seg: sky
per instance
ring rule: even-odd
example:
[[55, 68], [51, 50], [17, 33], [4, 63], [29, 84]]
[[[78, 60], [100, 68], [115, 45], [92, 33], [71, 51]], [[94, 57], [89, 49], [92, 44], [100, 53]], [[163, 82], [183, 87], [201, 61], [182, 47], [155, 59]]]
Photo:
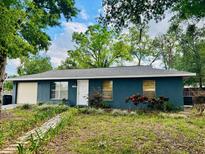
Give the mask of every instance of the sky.
[[[71, 20], [73, 21], [66, 22], [63, 18], [61, 26], [49, 28], [46, 31], [51, 38], [52, 39], [51, 44], [48, 51], [46, 52], [41, 52], [41, 55], [46, 55], [50, 57], [51, 57], [51, 62], [54, 68], [56, 67], [66, 58], [68, 49], [69, 50], [74, 49], [74, 44], [72, 41], [72, 33], [75, 32], [82, 32], [86, 31], [86, 28], [90, 25], [97, 23], [96, 19], [100, 14], [102, 10], [102, 0], [75, 0], [76, 6], [80, 11], [78, 15]], [[150, 21], [149, 26], [150, 27], [149, 31], [149, 35], [153, 37], [162, 34], [166, 32], [169, 26], [169, 22], [168, 22], [171, 16], [168, 13], [165, 17], [165, 19], [158, 23], [155, 23], [155, 21]], [[17, 68], [20, 64], [20, 63], [19, 59], [10, 59], [7, 64], [6, 71], [8, 75], [12, 75], [17, 73]], [[160, 62], [156, 62], [156, 67], [160, 67]]]

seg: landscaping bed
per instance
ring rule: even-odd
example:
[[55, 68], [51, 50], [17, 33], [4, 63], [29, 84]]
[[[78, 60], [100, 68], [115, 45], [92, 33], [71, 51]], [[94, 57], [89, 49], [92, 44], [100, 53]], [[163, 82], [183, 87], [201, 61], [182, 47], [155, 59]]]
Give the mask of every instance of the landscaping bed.
[[38, 126], [39, 126], [49, 119], [60, 113], [65, 112], [68, 108], [68, 107], [60, 105], [59, 106], [55, 105], [55, 106], [50, 105], [36, 106], [24, 105], [24, 106], [13, 109], [12, 110], [2, 111], [1, 115], [0, 124], [0, 147], [1, 149], [12, 143], [15, 139], [32, 129]]
[[63, 127], [57, 135], [46, 144], [45, 144], [40, 148], [41, 153], [110, 153], [205, 153], [205, 116], [198, 117], [193, 115], [186, 116], [176, 113], [168, 114], [170, 113], [151, 113], [135, 112], [129, 113], [125, 111], [121, 111], [115, 110], [108, 113], [103, 110], [98, 110], [92, 109], [92, 111], [85, 109], [80, 109], [77, 114], [73, 117], [72, 121]]

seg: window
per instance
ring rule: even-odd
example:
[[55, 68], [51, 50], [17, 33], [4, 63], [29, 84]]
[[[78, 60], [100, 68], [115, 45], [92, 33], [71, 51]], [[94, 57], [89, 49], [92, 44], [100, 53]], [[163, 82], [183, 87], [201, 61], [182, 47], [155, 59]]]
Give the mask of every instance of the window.
[[112, 93], [113, 81], [109, 80], [105, 80], [104, 82], [103, 80], [103, 90], [102, 88], [103, 96], [103, 100], [108, 100], [108, 101], [112, 100], [112, 96], [113, 94]]
[[52, 82], [51, 85], [51, 99], [68, 99], [68, 82]]
[[148, 97], [149, 98], [154, 98], [155, 96], [155, 81], [153, 80], [144, 80], [143, 83], [143, 95]]

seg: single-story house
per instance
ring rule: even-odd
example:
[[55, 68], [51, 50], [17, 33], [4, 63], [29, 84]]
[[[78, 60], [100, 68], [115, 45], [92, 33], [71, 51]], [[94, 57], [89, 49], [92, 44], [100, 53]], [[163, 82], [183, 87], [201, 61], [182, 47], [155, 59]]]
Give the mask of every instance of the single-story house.
[[100, 89], [103, 95], [103, 100], [109, 102], [111, 107], [116, 108], [130, 108], [130, 104], [125, 103], [126, 98], [134, 94], [138, 93], [142, 95], [152, 97], [156, 96], [157, 97], [161, 96], [168, 97], [170, 102], [176, 106], [183, 107], [183, 78], [193, 76], [195, 76], [195, 73], [183, 72], [185, 71], [168, 70], [152, 68], [151, 66], [125, 66], [123, 67], [97, 68], [85, 69], [52, 70], [42, 73], [31, 75], [22, 76], [8, 79], [13, 81], [14, 85], [13, 90], [13, 103], [22, 104], [34, 104], [42, 102], [46, 102], [57, 103], [62, 102], [62, 100], [66, 100], [69, 104], [73, 106], [78, 105], [88, 105], [88, 96], [91, 95], [94, 90]]

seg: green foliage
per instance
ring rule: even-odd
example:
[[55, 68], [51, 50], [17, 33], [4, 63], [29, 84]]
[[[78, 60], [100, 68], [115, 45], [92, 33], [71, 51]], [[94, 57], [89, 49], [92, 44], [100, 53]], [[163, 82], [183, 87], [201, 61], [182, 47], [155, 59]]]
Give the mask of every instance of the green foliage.
[[[48, 2], [47, 0], [28, 0], [24, 1], [20, 0], [8, 0], [4, 1], [0, 1], [0, 23], [4, 23], [0, 25], [0, 80], [3, 80], [5, 75], [5, 70], [6, 62], [7, 58], [20, 58], [23, 56], [28, 56], [31, 54], [37, 54], [41, 50], [47, 50], [51, 40], [49, 36], [45, 32], [46, 28], [56, 26], [60, 24], [60, 19], [64, 16], [67, 21], [77, 14], [78, 10], [73, 6], [75, 5], [74, 0], [53, 0]], [[0, 90], [2, 87], [0, 83]], [[0, 101], [1, 104], [1, 98]], [[1, 89], [0, 93], [1, 94]]]
[[68, 51], [68, 57], [65, 62], [63, 62], [59, 69], [80, 68], [90, 68], [103, 67], [107, 67], [112, 66], [112, 65], [121, 63], [124, 60], [129, 60], [130, 58], [129, 50], [129, 46], [124, 43], [123, 41], [118, 39], [119, 37], [114, 31], [110, 30], [106, 27], [99, 25], [92, 25], [94, 26], [89, 26], [87, 31], [83, 33], [79, 33], [75, 32], [73, 35], [73, 40], [76, 44], [76, 48], [77, 49]]
[[27, 152], [26, 153], [27, 149], [23, 146], [23, 144], [18, 143], [17, 150], [18, 148], [18, 154], [26, 154]]
[[192, 72], [195, 72], [197, 76], [189, 79], [184, 82], [188, 85], [192, 85], [199, 86], [201, 89], [203, 86], [203, 84], [205, 80], [204, 75], [205, 77], [205, 70], [204, 72], [205, 66], [205, 40], [204, 42], [205, 34], [205, 28], [199, 28], [194, 24], [192, 25], [188, 25], [188, 29], [184, 32], [178, 27], [175, 31], [178, 37], [178, 40], [180, 45], [177, 50], [177, 54], [174, 66], [176, 69], [181, 70]]
[[13, 82], [11, 81], [4, 81], [3, 87], [4, 91], [12, 91], [13, 89]]
[[155, 61], [159, 59], [160, 55], [160, 52], [154, 48], [153, 47], [153, 40], [148, 34], [148, 27], [144, 27], [143, 29], [140, 29], [140, 27], [134, 26], [130, 27], [128, 33], [123, 34], [124, 43], [125, 41], [129, 46], [130, 52], [134, 59], [136, 58], [138, 61], [138, 65], [141, 65], [142, 61], [144, 64], [151, 65], [155, 62]]
[[24, 104], [24, 105], [20, 107], [20, 108], [24, 110], [28, 110], [32, 109], [32, 105], [30, 104]]
[[172, 111], [176, 111], [174, 110], [176, 109], [173, 104], [167, 101], [166, 100], [163, 104], [163, 111], [170, 111], [168, 112]]
[[[117, 153], [121, 154], [126, 153], [164, 153], [165, 151], [168, 153], [203, 153], [204, 149], [204, 141], [205, 137], [204, 130], [205, 126], [204, 124], [205, 120], [204, 117], [186, 116], [180, 113], [160, 113], [156, 112], [139, 114], [136, 111], [136, 115], [129, 116], [131, 114], [113, 116], [112, 113], [96, 114], [78, 114], [74, 116], [71, 123], [69, 122], [59, 133], [55, 138], [53, 138], [50, 144], [43, 145], [41, 153], [56, 153], [56, 144], [51, 143], [58, 143], [58, 153]], [[172, 143], [176, 143], [174, 147]]]
[[74, 6], [74, 0], [66, 0], [52, 1], [48, 3], [46, 0], [38, 1], [37, 0], [31, 1], [23, 1], [9, 0], [9, 2], [5, 1], [0, 1], [0, 8], [1, 12], [0, 19], [1, 23], [0, 30], [0, 55], [4, 54], [11, 58], [16, 58], [22, 55], [28, 55], [28, 52], [35, 53], [39, 50], [47, 49], [49, 44], [50, 39], [44, 31], [48, 26], [52, 26], [59, 25], [61, 16], [63, 14], [67, 21], [77, 14], [77, 10]]
[[89, 96], [88, 98], [89, 106], [97, 108], [102, 108], [107, 107], [108, 102], [104, 102], [103, 99], [103, 95], [101, 91], [99, 90], [94, 90]]
[[180, 53], [176, 53], [176, 51], [179, 46], [177, 39], [177, 37], [175, 33], [173, 32], [169, 32], [165, 34], [160, 36], [155, 37], [153, 42], [153, 46], [154, 50], [158, 52], [160, 55], [160, 59], [161, 57], [165, 69], [170, 69], [174, 68], [174, 66], [176, 59], [179, 55], [178, 54]]
[[101, 21], [102, 21], [107, 24], [111, 23], [111, 24], [119, 29], [123, 28], [122, 27], [130, 25], [130, 23], [137, 25], [145, 24], [152, 19], [156, 21], [163, 19], [167, 10], [170, 10], [174, 12], [176, 18], [180, 20], [196, 19], [200, 20], [201, 18], [203, 21], [203, 17], [205, 17], [205, 2], [202, 0], [191, 1], [189, 0], [174, 0], [152, 1], [143, 1], [117, 0], [119, 1], [113, 0], [103, 0], [103, 4], [106, 8], [104, 17], [101, 17]]
[[[71, 124], [73, 119], [76, 114], [78, 114], [78, 110], [74, 108], [70, 108], [69, 110], [61, 114], [61, 120], [59, 124], [54, 128], [50, 128], [48, 132], [45, 134], [44, 135], [43, 139], [40, 146], [41, 146], [40, 148], [44, 145], [45, 145], [50, 141], [56, 137], [57, 135], [61, 134], [61, 133], [66, 126]], [[41, 149], [38, 150], [41, 151]]]
[[[49, 119], [58, 114], [68, 110], [68, 107], [62, 106], [53, 105], [53, 106], [44, 105], [42, 106], [33, 106], [32, 109], [28, 110], [26, 109], [21, 109], [21, 107], [11, 110], [13, 117], [10, 119], [5, 119], [7, 120], [1, 119], [3, 120], [0, 124], [0, 147], [2, 147], [5, 143], [9, 143], [9, 142], [14, 140], [15, 139], [24, 132], [26, 132], [32, 128], [36, 127], [36, 125], [40, 125], [41, 124], [45, 121]], [[20, 117], [22, 118], [17, 118]]]
[[27, 57], [22, 58], [21, 62], [21, 66], [18, 67], [18, 73], [20, 76], [25, 75], [35, 74], [40, 73], [47, 71], [52, 70], [52, 66], [50, 60], [50, 58], [48, 57], [42, 57], [38, 55], [36, 56], [32, 56], [28, 58], [25, 58]]

